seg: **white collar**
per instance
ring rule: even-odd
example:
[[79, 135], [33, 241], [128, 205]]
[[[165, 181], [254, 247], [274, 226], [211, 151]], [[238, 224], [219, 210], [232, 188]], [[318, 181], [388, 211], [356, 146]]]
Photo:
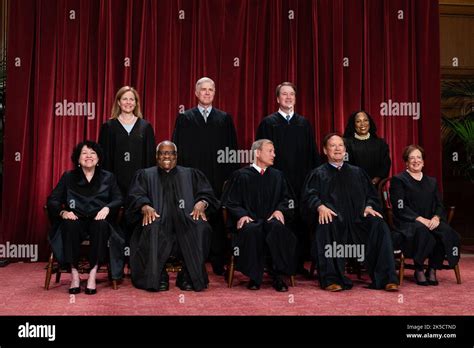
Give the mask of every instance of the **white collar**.
[[290, 113], [286, 113], [279, 108], [278, 113], [284, 117], [286, 121], [286, 116], [288, 116], [289, 114], [291, 120], [292, 116], [293, 118], [294, 113], [293, 109]]
[[251, 166], [257, 170], [259, 174], [260, 172], [261, 174], [261, 170], [264, 170], [265, 173], [266, 169], [264, 169], [258, 166], [254, 163], [253, 162]]

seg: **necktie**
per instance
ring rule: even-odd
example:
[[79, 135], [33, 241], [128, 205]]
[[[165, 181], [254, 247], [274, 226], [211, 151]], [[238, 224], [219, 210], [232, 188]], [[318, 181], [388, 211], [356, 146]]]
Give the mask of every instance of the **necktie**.
[[287, 114], [286, 119], [289, 125], [290, 121], [290, 115], [288, 115]]
[[208, 110], [206, 109], [203, 110], [203, 115], [205, 123], [207, 123], [208, 114]]
[[261, 175], [264, 175], [265, 172], [264, 169], [261, 169], [260, 172]]
[[341, 166], [337, 166], [337, 170], [339, 170], [340, 171], [342, 167], [342, 164]]

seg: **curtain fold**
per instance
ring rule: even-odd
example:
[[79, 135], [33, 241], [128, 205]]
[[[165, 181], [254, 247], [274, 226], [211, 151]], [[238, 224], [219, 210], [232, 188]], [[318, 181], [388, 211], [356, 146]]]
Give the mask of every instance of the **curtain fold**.
[[[47, 251], [46, 234], [48, 223], [43, 207], [48, 195], [64, 171], [71, 168], [70, 155], [74, 145], [84, 139], [97, 140], [100, 125], [108, 119], [116, 91], [125, 84], [136, 87], [141, 97], [142, 113], [155, 129], [157, 143], [171, 137], [177, 113], [195, 105], [194, 84], [199, 77], [208, 76], [215, 80], [217, 89], [215, 106], [230, 113], [236, 126], [240, 148], [248, 148], [254, 139], [256, 128], [263, 117], [277, 109], [274, 87], [282, 81], [290, 80], [298, 86], [296, 111], [306, 116], [312, 123], [318, 143], [330, 131], [343, 131], [350, 112], [364, 108], [372, 115], [380, 133], [389, 144], [393, 163], [392, 175], [404, 169], [400, 153], [409, 143], [418, 143], [425, 147], [427, 154], [426, 173], [441, 178], [439, 55], [439, 18], [437, 1], [422, 0], [178, 0], [23, 0], [11, 2], [8, 38], [8, 76], [4, 158], [5, 168], [3, 188], [0, 243], [38, 243], [43, 254]], [[408, 116], [381, 116], [381, 103], [388, 102], [419, 103], [421, 116], [417, 121]], [[57, 105], [86, 103], [94, 112], [93, 116], [77, 110], [70, 116]]]

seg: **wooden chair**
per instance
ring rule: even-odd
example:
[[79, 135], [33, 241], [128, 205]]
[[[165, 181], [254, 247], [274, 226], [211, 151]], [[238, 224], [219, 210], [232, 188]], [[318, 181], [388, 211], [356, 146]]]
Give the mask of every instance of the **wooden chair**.
[[[385, 178], [379, 182], [378, 189], [379, 195], [384, 207], [384, 215], [389, 226], [392, 231], [394, 231], [393, 209], [390, 200], [390, 195], [389, 191], [390, 185], [390, 178]], [[401, 249], [397, 249], [399, 250], [394, 250], [396, 260], [398, 265], [399, 275], [399, 282], [401, 287], [404, 277], [404, 272], [405, 268], [412, 269], [414, 270], [415, 268], [414, 264], [406, 262], [406, 259]], [[450, 206], [447, 210], [447, 221], [449, 225], [454, 217], [455, 208], [454, 206]], [[461, 277], [459, 265], [458, 263], [454, 268], [457, 284], [461, 284]], [[443, 264], [442, 269], [454, 269], [448, 265]], [[427, 267], [425, 264], [424, 266], [426, 269]]]
[[[48, 264], [46, 268], [46, 273], [45, 284], [44, 286], [45, 290], [49, 290], [52, 275], [56, 273], [55, 283], [60, 283], [61, 273], [70, 273], [70, 269], [62, 269], [54, 256], [53, 252], [51, 252], [49, 257]], [[88, 271], [88, 262], [83, 258], [80, 259], [78, 271], [82, 274]], [[113, 290], [118, 290], [117, 281], [118, 280], [112, 279], [109, 264], [106, 265], [106, 270], [108, 274], [109, 281], [111, 281]], [[84, 240], [81, 244], [81, 255], [87, 255], [90, 244], [90, 240]], [[100, 266], [97, 272], [99, 273], [102, 268]]]
[[[60, 283], [61, 273], [70, 273], [70, 269], [62, 269], [60, 264], [57, 261], [52, 251], [51, 251], [46, 268], [46, 273], [45, 282], [44, 286], [45, 290], [49, 290], [52, 275], [56, 273], [55, 283]], [[88, 263], [84, 255], [87, 255], [89, 250], [90, 245], [90, 241], [87, 239], [81, 243], [81, 254], [82, 256], [79, 265], [78, 271], [82, 274], [88, 271]], [[109, 281], [111, 281], [113, 290], [118, 290], [117, 280], [112, 279], [110, 268], [109, 264], [106, 265], [106, 270], [108, 274]], [[121, 207], [118, 213], [117, 219], [119, 222], [122, 217], [123, 213], [123, 207]], [[102, 268], [100, 266], [96, 273], [99, 273]], [[47, 214], [47, 206], [45, 205], [44, 210]]]
[[[233, 251], [231, 247], [230, 249], [229, 262], [227, 266], [226, 275], [227, 282], [228, 286], [228, 288], [232, 288], [234, 276], [235, 268], [235, 256]], [[227, 224], [229, 217], [227, 209], [223, 206], [222, 209], [223, 218], [225, 227], [227, 231], [227, 237], [230, 242], [232, 241], [232, 232], [227, 229]], [[290, 275], [290, 284], [293, 288], [295, 285], [295, 280], [294, 275]], [[225, 184], [224, 182], [224, 190], [225, 188], [226, 182]]]

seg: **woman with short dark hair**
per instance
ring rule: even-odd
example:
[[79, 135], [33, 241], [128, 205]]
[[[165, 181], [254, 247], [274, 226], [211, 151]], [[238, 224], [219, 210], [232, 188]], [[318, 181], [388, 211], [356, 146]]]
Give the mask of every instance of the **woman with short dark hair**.
[[[394, 215], [395, 228], [403, 236], [401, 248], [405, 256], [413, 258], [415, 265], [415, 280], [418, 285], [439, 285], [436, 276], [436, 270], [441, 268], [445, 257], [452, 268], [459, 262], [460, 244], [459, 235], [447, 224], [443, 205], [437, 185], [436, 179], [423, 174], [422, 170], [424, 166], [424, 149], [418, 145], [409, 145], [404, 149], [402, 157], [406, 165], [407, 170], [391, 178], [390, 191], [390, 197]], [[428, 258], [428, 270], [424, 273], [424, 262]]]
[[106, 263], [108, 244], [110, 244], [110, 257], [115, 260], [111, 263], [113, 280], [121, 277], [123, 240], [119, 231], [114, 224], [118, 210], [122, 204], [122, 196], [113, 174], [101, 169], [102, 150], [99, 144], [91, 141], [86, 141], [78, 144], [73, 151], [71, 158], [76, 168], [63, 174], [59, 182], [48, 198], [47, 205], [49, 214], [54, 223], [50, 236], [50, 240], [54, 254], [60, 263], [70, 267], [72, 279], [69, 294], [76, 294], [80, 292], [80, 280], [78, 270], [80, 247], [83, 240], [89, 239], [90, 243], [89, 261], [91, 268], [85, 294], [96, 294], [96, 275], [99, 265]]

